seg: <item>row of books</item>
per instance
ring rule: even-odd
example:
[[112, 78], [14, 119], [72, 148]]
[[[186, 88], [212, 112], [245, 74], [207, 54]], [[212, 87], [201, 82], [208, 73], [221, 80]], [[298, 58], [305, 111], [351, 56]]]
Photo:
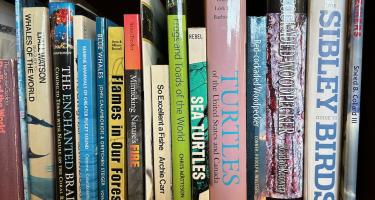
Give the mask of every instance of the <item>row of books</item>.
[[48, 7], [29, 7], [16, 0], [17, 60], [0, 60], [0, 127], [1, 165], [5, 170], [0, 173], [0, 196], [10, 199], [206, 199], [264, 199], [268, 198], [289, 199], [355, 199], [361, 78], [364, 0], [334, 2], [321, 0], [267, 1], [267, 12], [262, 16], [246, 16], [246, 0], [228, 1], [206, 0], [206, 27], [187, 29], [185, 2], [181, 0], [168, 1], [165, 8], [159, 0], [134, 1], [141, 9], [124, 14], [122, 25], [88, 11], [76, 12], [76, 4], [64, 2], [50, 2]]

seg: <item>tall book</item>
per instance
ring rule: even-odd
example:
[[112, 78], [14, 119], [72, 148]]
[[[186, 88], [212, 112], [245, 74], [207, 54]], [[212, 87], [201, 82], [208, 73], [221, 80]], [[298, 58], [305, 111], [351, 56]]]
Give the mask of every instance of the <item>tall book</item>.
[[206, 7], [207, 41], [208, 75], [208, 100], [209, 128], [210, 137], [209, 135], [210, 183], [210, 199], [220, 200], [229, 199], [236, 199], [243, 200], [247, 198], [246, 155], [246, 94], [245, 67], [246, 49], [245, 45], [246, 41], [246, 0], [226, 1], [207, 0]]
[[142, 50], [143, 83], [144, 103], [144, 153], [145, 175], [145, 196], [146, 200], [154, 200], [154, 182], [153, 147], [152, 111], [151, 90], [151, 65], [164, 63], [164, 46], [166, 49], [166, 14], [165, 9], [160, 0], [141, 0], [141, 12]]
[[54, 152], [54, 140], [53, 95], [52, 68], [50, 41], [49, 34], [50, 34], [48, 9], [43, 7], [29, 7], [23, 9], [24, 41], [25, 68], [26, 82], [27, 114], [28, 131], [30, 183], [31, 199], [54, 199], [55, 195], [54, 184], [54, 171], [55, 167]]
[[269, 0], [267, 6], [267, 71], [266, 122], [266, 163], [267, 167], [266, 172], [267, 197], [286, 199], [302, 198], [303, 192], [303, 164], [304, 132], [305, 76], [306, 48], [306, 29], [307, 25], [306, 8], [306, 0], [288, 1], [279, 1]]
[[126, 184], [127, 180], [126, 173], [126, 144], [125, 113], [125, 84], [124, 65], [125, 67], [124, 58], [124, 34], [123, 27], [109, 27], [108, 30], [108, 101], [108, 129], [109, 139], [108, 143], [109, 151], [108, 149], [109, 187], [109, 199], [120, 199], [125, 200], [127, 196], [126, 191], [127, 187]]
[[53, 60], [53, 70], [55, 105], [54, 109], [55, 117], [55, 130], [56, 178], [56, 199], [74, 199], [78, 198], [77, 191], [76, 151], [75, 130], [75, 98], [74, 94], [75, 88], [74, 76], [73, 33], [73, 16], [75, 12], [73, 3], [49, 3], [49, 9], [51, 28], [51, 45]]
[[172, 199], [172, 166], [171, 135], [170, 112], [169, 73], [169, 69], [168, 65], [151, 65], [151, 80], [152, 102], [153, 132], [154, 144], [153, 142], [154, 149], [153, 153], [154, 157], [154, 174], [155, 200]]
[[170, 80], [171, 120], [172, 148], [173, 187], [173, 191], [174, 199], [178, 200], [182, 199], [189, 200], [191, 199], [191, 175], [190, 145], [189, 116], [188, 80], [187, 51], [186, 10], [185, 0], [171, 0], [167, 2], [168, 45], [169, 57], [169, 64], [170, 70], [169, 74]]
[[209, 200], [209, 161], [208, 156], [209, 152], [208, 147], [209, 143], [208, 120], [208, 108], [207, 67], [206, 42], [206, 28], [189, 28], [188, 31], [189, 69], [189, 85], [190, 107], [190, 121], [191, 143], [191, 159], [192, 197], [193, 200]]
[[139, 14], [124, 14], [124, 30], [125, 62], [125, 83], [126, 87], [125, 100], [125, 117], [126, 121], [127, 149], [127, 181], [132, 184], [128, 184], [128, 190], [127, 195], [129, 199], [136, 199], [143, 200], [145, 196], [144, 192], [145, 186], [144, 145], [144, 129], [143, 120], [144, 116], [143, 85], [143, 77], [141, 59], [142, 61], [141, 42], [140, 19]]
[[29, 171], [28, 148], [28, 134], [26, 118], [26, 92], [25, 77], [24, 54], [23, 29], [23, 8], [25, 3], [24, 0], [15, 0], [15, 6], [16, 40], [17, 67], [18, 77], [18, 91], [19, 99], [18, 97], [20, 115], [19, 119], [20, 127], [21, 138], [22, 160], [23, 178], [24, 192], [24, 196], [25, 200], [30, 200], [29, 177]]
[[247, 106], [246, 110], [247, 114], [247, 157], [247, 199], [266, 200], [267, 189], [266, 184], [266, 176], [267, 164], [266, 154], [267, 150], [266, 141], [266, 98], [267, 94], [266, 79], [267, 68], [266, 64], [267, 42], [267, 32], [266, 27], [267, 18], [264, 16], [257, 17], [247, 17], [247, 42], [246, 46], [247, 52], [247, 69], [246, 74], [247, 78], [246, 95]]
[[348, 27], [348, 40], [349, 42], [347, 54], [347, 69], [346, 91], [346, 112], [343, 139], [343, 152], [342, 156], [343, 161], [341, 177], [342, 177], [341, 188], [341, 199], [352, 200], [356, 200], [357, 178], [358, 150], [360, 116], [361, 90], [362, 64], [363, 34], [364, 12], [365, 0], [352, 0], [350, 4], [350, 15]]
[[[77, 41], [80, 39], [95, 39], [95, 31], [96, 25], [94, 21], [84, 16], [80, 15], [76, 15], [74, 16], [73, 17], [73, 24], [74, 46], [74, 74], [78, 74], [78, 48]], [[80, 158], [80, 130], [79, 111], [78, 106], [79, 102], [78, 93], [79, 92], [78, 87], [78, 76], [74, 76], [75, 88], [74, 94], [75, 96], [75, 118], [76, 124], [75, 129], [76, 133], [75, 137], [76, 141], [76, 158]], [[77, 181], [78, 195], [79, 197], [81, 190], [80, 181]], [[77, 180], [80, 180], [80, 167], [76, 167], [77, 173]], [[77, 166], [80, 166], [80, 159], [78, 159], [75, 161], [77, 162]]]
[[99, 186], [98, 191], [100, 200], [105, 200], [109, 198], [108, 189], [108, 175], [109, 171], [108, 166], [108, 155], [109, 157], [108, 148], [108, 83], [108, 51], [107, 47], [108, 37], [108, 27], [116, 25], [108, 19], [101, 17], [96, 17], [96, 44], [97, 68], [96, 66], [97, 74], [97, 120], [98, 142], [98, 164]]
[[304, 188], [304, 198], [311, 199], [339, 199], [340, 165], [343, 104], [343, 93], [344, 95], [343, 81], [345, 65], [345, 50], [347, 14], [347, 0], [339, 0], [334, 2], [323, 0], [309, 1], [308, 37], [307, 60], [306, 107], [306, 118], [305, 157]]
[[0, 196], [9, 199], [19, 200], [24, 199], [24, 192], [22, 168], [21, 147], [21, 139], [19, 121], [17, 82], [16, 62], [12, 60], [0, 60], [0, 161]]
[[97, 155], [97, 129], [96, 122], [97, 118], [96, 107], [96, 79], [95, 46], [92, 39], [80, 39], [77, 41], [78, 69], [77, 73], [78, 79], [79, 118], [80, 124], [79, 123], [80, 141], [80, 155], [79, 159], [81, 160], [79, 167], [80, 179], [80, 199], [98, 199], [98, 178]]

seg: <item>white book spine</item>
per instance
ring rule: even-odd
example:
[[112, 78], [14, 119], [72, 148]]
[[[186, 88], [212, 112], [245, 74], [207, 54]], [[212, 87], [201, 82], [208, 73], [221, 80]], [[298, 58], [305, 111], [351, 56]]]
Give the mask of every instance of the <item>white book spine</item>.
[[343, 104], [343, 92], [344, 94], [343, 80], [345, 68], [346, 27], [347, 19], [347, 0], [309, 0], [309, 17], [307, 61], [306, 113], [305, 164], [304, 198], [308, 200], [333, 199], [338, 199], [340, 166]]
[[169, 76], [169, 69], [168, 65], [152, 65], [151, 68], [152, 107], [153, 125], [153, 133], [154, 161], [154, 178], [155, 196], [155, 200], [172, 199], [172, 166], [171, 143], [170, 120], [170, 109]]

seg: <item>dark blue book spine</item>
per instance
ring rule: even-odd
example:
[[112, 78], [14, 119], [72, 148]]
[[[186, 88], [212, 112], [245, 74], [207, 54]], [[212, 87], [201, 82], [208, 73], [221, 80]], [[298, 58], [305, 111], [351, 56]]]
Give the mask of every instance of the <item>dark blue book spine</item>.
[[266, 123], [265, 125], [266, 117], [266, 48], [267, 41], [266, 24], [266, 17], [248, 17], [247, 20], [247, 98], [247, 140], [247, 181], [248, 199], [254, 199], [258, 200], [265, 199], [266, 193]]
[[99, 199], [104, 200], [108, 199], [108, 111], [108, 95], [107, 88], [108, 90], [107, 69], [107, 31], [109, 26], [115, 26], [115, 24], [109, 20], [105, 18], [101, 17], [96, 17], [96, 27], [97, 35], [96, 33], [97, 65], [97, 116], [98, 146], [98, 164], [99, 186]]

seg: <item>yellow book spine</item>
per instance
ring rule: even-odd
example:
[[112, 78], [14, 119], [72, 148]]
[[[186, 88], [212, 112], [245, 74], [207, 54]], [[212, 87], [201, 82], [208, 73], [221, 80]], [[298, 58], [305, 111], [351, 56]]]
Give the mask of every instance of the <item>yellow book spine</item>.
[[124, 80], [125, 82], [124, 73], [124, 38], [123, 27], [109, 27], [108, 30], [108, 101], [108, 117], [109, 145], [108, 144], [109, 152], [109, 199], [126, 200], [126, 155], [125, 148], [126, 150], [125, 117], [125, 89]]

